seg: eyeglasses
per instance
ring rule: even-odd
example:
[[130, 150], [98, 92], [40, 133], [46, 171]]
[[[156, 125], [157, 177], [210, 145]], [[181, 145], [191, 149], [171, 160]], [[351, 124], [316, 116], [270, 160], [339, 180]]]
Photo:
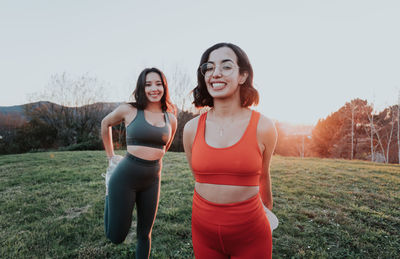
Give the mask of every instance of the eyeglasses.
[[219, 67], [220, 71], [223, 76], [228, 76], [232, 74], [235, 68], [239, 68], [236, 64], [231, 61], [225, 61], [220, 64], [221, 65], [216, 65], [213, 63], [209, 62], [205, 63], [200, 66], [200, 70], [201, 72], [204, 77], [208, 77], [212, 76], [216, 68]]

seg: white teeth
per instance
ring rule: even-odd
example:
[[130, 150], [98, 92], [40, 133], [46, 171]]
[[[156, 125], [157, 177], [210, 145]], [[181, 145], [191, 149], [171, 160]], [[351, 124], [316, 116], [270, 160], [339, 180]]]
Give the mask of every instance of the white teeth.
[[213, 83], [212, 86], [215, 87], [222, 87], [226, 84], [222, 83]]

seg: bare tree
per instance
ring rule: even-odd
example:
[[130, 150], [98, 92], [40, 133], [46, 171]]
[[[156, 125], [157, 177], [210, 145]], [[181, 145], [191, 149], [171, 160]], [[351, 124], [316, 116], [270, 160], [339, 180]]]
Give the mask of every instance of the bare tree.
[[357, 146], [362, 138], [360, 131], [366, 127], [367, 118], [366, 114], [368, 114], [370, 108], [366, 100], [362, 100], [357, 98], [345, 104], [344, 109], [342, 114], [344, 115], [346, 121], [350, 120], [350, 131], [348, 134], [348, 130], [343, 129], [344, 136], [350, 135], [351, 148], [350, 153], [350, 158], [352, 161], [357, 150]]
[[89, 138], [98, 138], [100, 121], [106, 112], [103, 103], [95, 103], [104, 99], [104, 95], [105, 87], [94, 77], [83, 75], [78, 77], [74, 77], [65, 73], [51, 76], [50, 81], [43, 92], [31, 96], [31, 99], [46, 100], [46, 102], [40, 102], [34, 103], [27, 107], [26, 111], [26, 115], [31, 118], [35, 117], [39, 119], [57, 130], [57, 138], [61, 145], [68, 145], [77, 143]]
[[15, 134], [17, 128], [21, 126], [26, 122], [25, 118], [22, 117], [13, 112], [10, 113], [4, 114], [0, 113], [0, 132], [6, 132]]
[[[368, 116], [369, 121], [372, 128], [371, 132], [373, 132], [372, 134], [377, 136], [377, 141], [379, 146], [381, 150], [381, 154], [383, 155], [385, 163], [389, 163], [389, 159], [390, 147], [391, 146], [394, 129], [395, 121], [395, 115], [394, 110], [399, 110], [392, 106], [385, 109], [377, 115], [372, 114]], [[376, 120], [373, 118], [376, 117]]]
[[352, 102], [350, 103], [351, 115], [351, 155], [350, 159], [353, 160], [354, 150], [354, 114], [357, 107], [357, 104], [356, 104]]
[[[368, 120], [368, 125], [369, 126], [364, 128], [367, 135], [369, 139], [370, 147], [371, 160], [372, 162], [377, 161], [378, 158], [385, 157], [383, 154], [384, 154], [383, 146], [381, 141], [377, 141], [376, 143], [375, 139], [375, 135], [377, 135], [378, 140], [380, 140], [380, 135], [376, 133], [376, 128], [374, 119], [377, 115], [377, 114], [374, 107], [374, 102], [372, 102], [366, 106], [363, 112], [365, 113]], [[381, 148], [382, 153], [376, 153], [376, 149], [378, 146], [378, 144]]]
[[370, 123], [371, 131], [370, 140], [371, 138], [371, 161], [375, 161], [376, 154], [375, 152], [375, 148], [373, 144], [374, 142], [374, 135], [376, 135], [377, 136], [378, 144], [381, 149], [382, 154], [383, 156], [385, 160], [384, 162], [386, 163], [386, 158], [383, 154], [385, 154], [385, 152], [382, 143], [381, 138], [379, 133], [376, 129], [376, 127], [374, 123], [374, 114], [372, 113], [370, 114], [368, 114], [368, 119]]
[[[381, 137], [385, 142], [386, 146], [386, 152], [384, 152], [385, 158], [385, 163], [389, 163], [389, 159], [390, 145], [391, 145], [394, 128], [395, 123], [394, 106], [392, 106], [387, 108], [382, 112], [381, 113], [381, 122], [382, 120], [380, 127], [379, 132], [377, 132]], [[383, 143], [381, 143], [383, 149]], [[380, 142], [382, 142], [381, 139]]]
[[391, 127], [390, 133], [389, 135], [387, 144], [386, 161], [389, 162], [389, 158], [390, 144], [392, 139], [393, 131], [395, 123], [394, 118], [395, 120], [394, 111], [393, 113], [393, 109], [394, 108], [390, 107], [391, 119], [391, 123], [390, 121]]
[[307, 126], [302, 126], [300, 125], [295, 128], [297, 128], [297, 132], [293, 135], [293, 142], [295, 142], [297, 151], [300, 157], [303, 158], [307, 155], [307, 149], [308, 143], [311, 138], [311, 134], [312, 134], [310, 130]]
[[169, 86], [172, 102], [182, 111], [191, 111], [191, 95], [190, 91], [194, 88], [194, 84], [192, 79], [187, 72], [177, 66], [176, 65], [174, 72], [172, 73], [171, 80], [169, 80]]
[[0, 142], [3, 142], [3, 145], [6, 141], [8, 143], [12, 142], [15, 138], [17, 134], [18, 128], [26, 124], [26, 119], [15, 112], [11, 112], [7, 113], [0, 113]]
[[400, 91], [399, 89], [398, 95], [397, 112], [397, 137], [398, 153], [398, 164], [400, 164]]
[[[373, 113], [370, 117], [369, 115], [368, 118], [372, 118], [370, 120], [370, 140], [371, 156], [371, 161], [374, 161], [374, 149], [375, 151], [374, 146], [374, 129], [373, 122], [374, 124], [373, 117], [374, 119]], [[372, 103], [372, 114], [374, 111], [374, 107]]]

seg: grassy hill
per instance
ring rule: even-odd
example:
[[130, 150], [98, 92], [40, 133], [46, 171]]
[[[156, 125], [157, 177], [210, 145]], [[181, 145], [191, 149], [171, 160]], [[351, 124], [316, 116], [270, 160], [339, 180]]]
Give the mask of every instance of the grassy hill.
[[[273, 157], [272, 172], [274, 203], [274, 211], [280, 220], [280, 226], [273, 232], [273, 258], [396, 258], [400, 253], [400, 166], [379, 164], [359, 161]], [[91, 151], [89, 152], [53, 152], [0, 156], [0, 258], [125, 258], [134, 256], [135, 223], [126, 241], [118, 246], [108, 242], [104, 236], [103, 220], [104, 198], [104, 180], [101, 176], [107, 166], [104, 152]], [[191, 205], [194, 181], [183, 153], [168, 153], [164, 159], [160, 204], [158, 213], [153, 230], [152, 258], [192, 258], [191, 231]]]

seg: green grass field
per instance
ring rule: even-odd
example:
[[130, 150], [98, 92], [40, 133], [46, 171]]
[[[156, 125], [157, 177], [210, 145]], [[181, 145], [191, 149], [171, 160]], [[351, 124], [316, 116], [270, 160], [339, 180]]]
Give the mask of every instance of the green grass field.
[[[379, 164], [359, 161], [273, 157], [271, 171], [273, 184], [274, 206], [273, 210], [280, 220], [280, 226], [273, 232], [273, 258], [397, 258], [400, 254], [400, 166]], [[104, 194], [104, 180], [101, 176], [107, 165], [104, 152], [96, 151], [85, 152], [53, 152], [0, 156], [0, 258], [122, 258], [133, 257], [136, 237], [134, 223], [125, 243], [116, 246], [105, 239], [103, 224]], [[156, 221], [153, 230], [151, 258], [193, 258], [191, 239], [191, 205], [194, 181], [183, 153], [168, 153], [164, 159], [160, 203]]]

